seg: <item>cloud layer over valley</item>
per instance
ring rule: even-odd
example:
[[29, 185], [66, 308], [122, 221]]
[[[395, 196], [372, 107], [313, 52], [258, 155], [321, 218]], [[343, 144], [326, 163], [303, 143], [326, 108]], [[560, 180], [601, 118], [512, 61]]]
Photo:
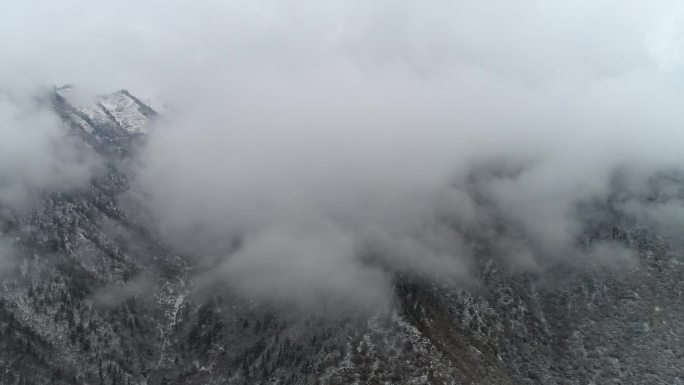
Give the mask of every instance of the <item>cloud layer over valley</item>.
[[[609, 241], [585, 247], [579, 241], [600, 214], [585, 207], [611, 207], [678, 238], [684, 219], [681, 185], [661, 186], [653, 200], [654, 175], [661, 172], [676, 180], [684, 162], [681, 146], [684, 142], [684, 8], [677, 1], [581, 1], [575, 2], [377, 1], [134, 2], [126, 0], [103, 5], [74, 0], [57, 3], [33, 0], [15, 4], [0, 17], [0, 49], [8, 58], [0, 63], [0, 84], [10, 91], [70, 82], [93, 94], [126, 87], [135, 94], [163, 99], [169, 110], [156, 122], [138, 159], [131, 196], [149, 208], [153, 226], [178, 250], [214, 267], [201, 278], [260, 299], [310, 307], [324, 303], [374, 307], [390, 299], [393, 273], [419, 274], [455, 284], [468, 284], [475, 259], [482, 255], [482, 245], [515, 268], [540, 271], [551, 265], [589, 260], [616, 267], [634, 263], [634, 252]], [[39, 111], [21, 119], [26, 103], [8, 104], [0, 95], [0, 178], [14, 178], [10, 188], [70, 186], [87, 174], [80, 160], [44, 149], [54, 143], [56, 119]], [[12, 203], [14, 195], [0, 182], [0, 203]]]

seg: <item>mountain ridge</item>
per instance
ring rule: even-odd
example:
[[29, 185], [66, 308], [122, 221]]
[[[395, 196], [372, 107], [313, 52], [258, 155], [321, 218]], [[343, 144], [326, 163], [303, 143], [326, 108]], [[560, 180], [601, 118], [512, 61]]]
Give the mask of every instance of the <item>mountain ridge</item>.
[[0, 383], [109, 384], [345, 384], [349, 383], [460, 384], [682, 384], [684, 367], [682, 253], [666, 240], [639, 224], [618, 216], [602, 204], [605, 220], [596, 220], [585, 241], [607, 240], [621, 243], [638, 252], [637, 264], [620, 271], [600, 266], [555, 266], [540, 274], [513, 269], [487, 249], [486, 237], [477, 258], [474, 287], [449, 286], [418, 275], [394, 273], [394, 301], [385, 313], [329, 317], [262, 304], [221, 287], [202, 288], [195, 281], [193, 261], [174, 251], [142, 223], [138, 223], [123, 200], [131, 185], [126, 163], [144, 137], [147, 126], [158, 114], [127, 91], [121, 90], [83, 106], [74, 105], [64, 95], [68, 90], [54, 90], [49, 100], [54, 111], [67, 126], [105, 159], [105, 171], [83, 189], [67, 192], [47, 191], [31, 212], [0, 211], [0, 235], [12, 245], [14, 261], [2, 271], [0, 294]]

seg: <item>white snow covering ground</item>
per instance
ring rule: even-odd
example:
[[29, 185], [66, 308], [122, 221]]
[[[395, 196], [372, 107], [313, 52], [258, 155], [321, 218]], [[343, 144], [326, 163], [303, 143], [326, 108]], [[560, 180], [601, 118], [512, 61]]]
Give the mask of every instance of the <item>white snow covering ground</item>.
[[121, 128], [133, 134], [137, 134], [146, 133], [146, 125], [149, 120], [142, 112], [138, 103], [123, 92], [118, 92], [104, 97], [99, 101], [99, 106], [114, 118]]
[[[84, 97], [69, 87], [58, 91], [60, 95], [66, 99], [70, 104], [94, 123], [97, 124], [106, 124], [114, 121], [121, 129], [130, 134], [142, 134], [147, 133], [147, 126], [149, 122], [149, 118], [143, 112], [140, 105], [124, 91], [119, 91], [93, 99]], [[78, 116], [77, 120], [84, 130], [90, 133], [92, 131], [92, 127], [84, 121], [80, 124], [83, 119]]]

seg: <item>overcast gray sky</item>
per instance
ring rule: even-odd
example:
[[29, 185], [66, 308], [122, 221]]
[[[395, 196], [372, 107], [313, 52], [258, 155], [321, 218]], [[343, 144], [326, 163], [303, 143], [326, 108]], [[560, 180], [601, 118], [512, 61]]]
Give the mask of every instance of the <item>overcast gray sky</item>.
[[[619, 265], [632, 255], [612, 244], [584, 252], [574, 247], [583, 225], [574, 212], [578, 202], [607, 198], [615, 169], [628, 168], [638, 187], [653, 170], [682, 166], [684, 69], [684, 4], [678, 1], [257, 1], [24, 1], [6, 5], [0, 17], [0, 87], [9, 95], [25, 95], [50, 84], [74, 83], [83, 93], [99, 93], [127, 87], [142, 98], [160, 99], [172, 106], [168, 116], [153, 130], [136, 174], [136, 191], [145, 193], [159, 229], [181, 247], [224, 257], [216, 280], [258, 297], [306, 305], [326, 300], [376, 305], [389, 296], [388, 270], [426, 273], [451, 282], [467, 282], [472, 252], [464, 233], [488, 231], [497, 220], [508, 224], [513, 231], [491, 242], [516, 265], [538, 271], [546, 264], [580, 257], [595, 257]], [[0, 113], [0, 142], [16, 149], [0, 169], [16, 187], [17, 169], [39, 170], [53, 160], [34, 158], [35, 135], [52, 136], [43, 118], [18, 119], [14, 113]], [[668, 199], [667, 209], [630, 202], [629, 211], [671, 227], [683, 221], [681, 202]], [[21, 185], [53, 186], [40, 172], [21, 172]], [[15, 96], [5, 110], [26, 108]], [[484, 208], [474, 200], [474, 191], [490, 203]], [[236, 238], [242, 243], [237, 252], [229, 247]], [[65, 176], [76, 172], [65, 162]]]

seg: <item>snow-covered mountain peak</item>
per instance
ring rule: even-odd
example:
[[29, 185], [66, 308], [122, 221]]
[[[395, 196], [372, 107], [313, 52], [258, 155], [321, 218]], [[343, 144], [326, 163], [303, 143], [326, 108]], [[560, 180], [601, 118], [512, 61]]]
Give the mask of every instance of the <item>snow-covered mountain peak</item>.
[[73, 118], [84, 131], [92, 134], [94, 126], [104, 126], [119, 129], [123, 134], [134, 135], [147, 133], [150, 120], [157, 113], [126, 90], [120, 90], [112, 93], [91, 98], [85, 98], [70, 87], [60, 87], [55, 92], [72, 107]]

